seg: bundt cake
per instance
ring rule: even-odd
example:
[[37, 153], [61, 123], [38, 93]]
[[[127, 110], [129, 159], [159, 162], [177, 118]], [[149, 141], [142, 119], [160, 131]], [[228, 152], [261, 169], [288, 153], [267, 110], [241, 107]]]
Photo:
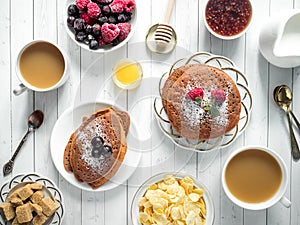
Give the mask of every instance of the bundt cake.
[[173, 70], [167, 79], [162, 89], [162, 104], [172, 126], [177, 133], [190, 140], [206, 140], [222, 136], [234, 128], [239, 123], [241, 108], [241, 99], [239, 91], [235, 83], [230, 76], [223, 71], [215, 67], [203, 64], [189, 64]]

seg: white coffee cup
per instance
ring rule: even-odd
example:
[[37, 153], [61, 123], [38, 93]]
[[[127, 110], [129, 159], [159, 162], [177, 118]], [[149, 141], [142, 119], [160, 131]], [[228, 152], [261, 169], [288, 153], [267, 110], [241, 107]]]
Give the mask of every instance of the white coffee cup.
[[[68, 62], [66, 54], [63, 51], [60, 47], [53, 43], [49, 41], [43, 40], [34, 40], [25, 45], [20, 51], [17, 58], [16, 67], [16, 72], [17, 76], [21, 83], [13, 90], [14, 95], [19, 95], [21, 94], [28, 89], [39, 92], [44, 92], [53, 90], [61, 86], [66, 82], [69, 77], [68, 68]], [[26, 81], [23, 76], [20, 70], [20, 60], [23, 53], [29, 47], [37, 43], [46, 43], [55, 47], [60, 52], [63, 57], [64, 63], [64, 70], [62, 75], [59, 81], [53, 85], [49, 87], [45, 88], [40, 88], [33, 85]]]
[[[237, 205], [243, 208], [251, 210], [260, 210], [268, 208], [272, 206], [278, 202], [280, 202], [287, 208], [291, 206], [291, 202], [284, 196], [288, 183], [288, 177], [287, 168], [282, 158], [274, 151], [266, 147], [258, 146], [247, 146], [233, 152], [228, 158], [225, 163], [223, 168], [222, 175], [222, 185], [225, 192], [229, 199]], [[229, 189], [226, 182], [225, 173], [228, 165], [231, 160], [238, 154], [242, 152], [248, 150], [259, 150], [267, 153], [273, 157], [277, 162], [280, 167], [282, 175], [282, 177], [280, 185], [278, 189], [274, 195], [270, 198], [265, 201], [257, 203], [249, 203], [241, 200], [234, 196]]]

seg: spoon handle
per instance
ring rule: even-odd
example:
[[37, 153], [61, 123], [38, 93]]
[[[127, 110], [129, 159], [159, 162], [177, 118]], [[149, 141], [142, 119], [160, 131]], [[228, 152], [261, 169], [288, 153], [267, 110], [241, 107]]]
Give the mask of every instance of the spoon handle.
[[292, 154], [294, 161], [298, 161], [300, 158], [300, 153], [298, 145], [293, 131], [290, 117], [288, 111], [286, 114], [287, 116], [290, 133], [291, 147]]
[[14, 161], [16, 157], [20, 151], [23, 145], [26, 141], [29, 134], [32, 130], [30, 129], [28, 129], [26, 133], [22, 139], [20, 143], [14, 153], [11, 159], [9, 160], [13, 162], [14, 162]]
[[291, 110], [290, 112], [291, 114], [293, 119], [294, 119], [295, 122], [299, 130], [300, 130], [300, 124], [297, 118]]

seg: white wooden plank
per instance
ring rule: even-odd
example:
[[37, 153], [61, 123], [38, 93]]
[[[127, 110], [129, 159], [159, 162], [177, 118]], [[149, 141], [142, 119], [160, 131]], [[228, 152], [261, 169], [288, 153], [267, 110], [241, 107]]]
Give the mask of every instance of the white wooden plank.
[[[269, 116], [269, 146], [274, 148], [283, 158], [287, 165], [290, 174], [291, 169], [290, 164], [291, 160], [289, 136], [287, 130], [287, 124], [284, 115], [282, 111], [279, 112], [277, 107], [271, 100], [269, 106], [270, 107]], [[269, 96], [271, 97], [274, 87], [279, 84], [285, 84], [290, 85], [292, 82], [292, 69], [280, 69], [271, 65], [270, 68], [269, 92]], [[277, 204], [271, 208], [267, 212], [268, 220], [268, 224], [290, 224], [290, 216], [291, 210], [286, 208], [280, 204]], [[279, 13], [283, 10], [289, 9], [293, 7], [293, 1], [286, 1], [278, 0], [270, 5], [270, 15], [273, 16]], [[288, 198], [290, 195], [290, 181], [288, 187], [286, 194]], [[278, 118], [277, 121], [273, 119]]]
[[[80, 49], [68, 36], [65, 30], [63, 18], [66, 10], [65, 7], [65, 1], [56, 1], [57, 7], [57, 24], [58, 44], [64, 51], [68, 57], [68, 71], [70, 75], [69, 80], [65, 84], [65, 85], [58, 89], [58, 97], [57, 116], [60, 116], [67, 108], [72, 106], [76, 95], [79, 91], [78, 90], [80, 82]], [[81, 212], [82, 210], [82, 191], [68, 183], [62, 176], [59, 176], [59, 186], [63, 192], [65, 204], [65, 207], [67, 210], [65, 215], [63, 224], [81, 225], [84, 219]]]
[[[104, 212], [105, 224], [109, 225], [120, 224], [124, 224], [127, 219], [128, 208], [127, 207], [127, 189], [126, 185], [122, 185], [110, 191], [105, 192], [105, 206]], [[126, 46], [124, 46], [119, 49], [110, 53], [104, 55], [104, 61], [103, 61], [105, 69], [104, 73], [105, 81], [108, 87], [107, 87], [105, 95], [98, 95], [103, 99], [108, 100], [113, 102], [118, 105], [126, 109], [127, 107], [127, 93], [123, 91], [122, 93], [113, 83], [111, 77], [112, 73], [112, 69], [118, 61], [126, 56]], [[114, 216], [116, 211], [118, 212], [118, 216]], [[102, 91], [98, 93], [102, 93]]]
[[[95, 102], [99, 91], [101, 90], [101, 86], [105, 81], [105, 76], [103, 68], [103, 55], [87, 51], [82, 48], [81, 55], [81, 77], [80, 86], [78, 89], [79, 93], [76, 93], [75, 104], [78, 104], [78, 101], [83, 102]], [[94, 193], [83, 191], [82, 194], [82, 224], [85, 222], [89, 224], [100, 224], [104, 223], [104, 206], [105, 202], [104, 193]]]
[[[291, 219], [290, 224], [300, 224], [300, 204], [299, 200], [300, 198], [299, 194], [300, 184], [298, 177], [299, 171], [300, 171], [300, 167], [299, 163], [296, 163], [292, 162], [291, 175], [290, 177], [291, 181], [291, 190], [290, 197], [292, 202], [291, 211]], [[300, 72], [299, 67], [298, 67], [294, 69], [293, 74], [294, 75], [293, 80], [293, 91], [294, 97], [293, 106], [293, 110], [295, 114], [299, 119], [300, 116], [300, 111], [299, 106], [300, 108], [299, 99], [300, 94], [299, 92], [300, 88], [299, 87], [299, 76]], [[295, 0], [293, 5], [296, 10], [300, 7], [300, 2], [299, 0]], [[297, 130], [295, 133], [299, 138], [299, 133]], [[300, 143], [299, 140], [298, 143]]]
[[[18, 54], [20, 50], [25, 44], [33, 39], [33, 1], [28, 1], [26, 2], [18, 0], [11, 2], [11, 60], [12, 58], [11, 65], [12, 70], [11, 77], [12, 82], [11, 84], [13, 88], [19, 84], [19, 81], [16, 76], [14, 69], [16, 65], [16, 61]], [[32, 96], [33, 95], [31, 91], [23, 93], [21, 96], [12, 96], [12, 150], [14, 151], [18, 145], [21, 139], [25, 133], [27, 129], [27, 121], [29, 114], [33, 111]], [[15, 162], [13, 174], [24, 173], [33, 171], [34, 167], [34, 155], [33, 134], [28, 139], [22, 150], [19, 154]]]
[[[292, 202], [291, 211], [291, 220], [290, 224], [299, 224], [300, 222], [300, 210], [299, 193], [300, 183], [298, 178], [297, 177], [299, 173], [300, 169], [300, 167], [299, 162], [292, 162], [291, 165], [291, 172], [290, 176], [291, 190], [290, 197]], [[299, 102], [300, 90], [300, 79], [299, 81], [300, 68], [298, 67], [294, 69], [293, 88], [293, 97], [294, 95], [293, 104], [293, 111], [297, 118], [300, 118], [300, 106]], [[294, 125], [295, 135], [299, 137], [299, 130]], [[299, 138], [298, 138], [298, 143], [300, 143]]]
[[[262, 59], [258, 49], [257, 28], [261, 26], [263, 20], [268, 17], [269, 12], [265, 10], [269, 5], [269, 1], [262, 1], [258, 4], [257, 2], [252, 2], [253, 12], [255, 13], [252, 18], [252, 23], [246, 35], [245, 65], [245, 73], [249, 80], [250, 89], [252, 92], [254, 102], [251, 117], [251, 121], [245, 133], [246, 133], [245, 144], [248, 145], [254, 144], [266, 146], [268, 145], [268, 110], [267, 106], [270, 99], [269, 93], [267, 88], [268, 82], [268, 65], [265, 60], [259, 60]], [[254, 211], [244, 210], [244, 224], [262, 224], [260, 225], [266, 224], [267, 217], [266, 210]]]
[[[177, 45], [174, 62], [179, 59], [184, 57], [188, 57], [193, 54], [197, 52], [198, 48], [198, 34], [199, 24], [198, 7], [199, 1], [192, 0], [194, 1], [176, 1], [176, 7], [174, 11], [175, 16], [176, 14], [174, 28], [177, 34]], [[191, 175], [196, 177], [196, 170], [199, 165], [197, 165], [197, 154], [193, 152], [176, 147], [175, 150], [175, 171], [180, 171]], [[192, 35], [186, 35], [190, 33]]]
[[[152, 134], [151, 128], [152, 118], [152, 106], [146, 104], [142, 101], [138, 101], [145, 97], [143, 90], [144, 90], [151, 76], [151, 65], [149, 62], [149, 53], [146, 47], [145, 40], [146, 33], [152, 24], [151, 17], [152, 17], [151, 10], [152, 2], [148, 1], [136, 0], [138, 13], [136, 31], [128, 45], [128, 58], [136, 60], [141, 64], [143, 71], [143, 79], [141, 85], [133, 91], [128, 91], [128, 110], [131, 116], [132, 121], [134, 121], [139, 134], [143, 137], [143, 142], [139, 142], [139, 149], [135, 150], [142, 153], [140, 164], [136, 169], [135, 173], [129, 178], [128, 183], [127, 208], [128, 206], [127, 223], [132, 224], [130, 213], [133, 197], [139, 186], [147, 179], [151, 176], [151, 170], [152, 154], [150, 150], [151, 146], [151, 138], [148, 137]], [[147, 131], [145, 136], [143, 133], [143, 125], [147, 124]], [[151, 122], [149, 124], [149, 118]]]
[[[10, 51], [10, 2], [6, 1], [0, 9], [0, 53], [1, 51], [0, 58], [0, 71], [2, 71], [2, 76], [0, 76], [0, 88], [2, 92], [0, 96], [0, 101], [2, 106], [0, 109], [1, 118], [0, 119], [0, 123], [3, 127], [0, 132], [0, 148], [2, 152], [0, 159], [0, 163], [1, 169], [4, 164], [8, 161], [11, 156], [11, 129], [12, 131], [11, 122], [11, 104], [10, 100], [11, 92], [10, 82], [11, 78], [11, 67], [10, 62], [11, 64]], [[1, 174], [0, 179], [0, 183], [4, 183], [4, 181], [8, 178], [4, 178]]]
[[[36, 132], [35, 139], [35, 170], [52, 179], [56, 182], [58, 181], [58, 174], [55, 169], [53, 164], [49, 164], [49, 160], [51, 157], [49, 147], [49, 143], [52, 129], [56, 121], [57, 117], [57, 90], [53, 90], [53, 91], [45, 93], [35, 93], [34, 104], [35, 109], [41, 109], [44, 113], [45, 119], [42, 127]], [[34, 7], [34, 39], [40, 39], [47, 40], [51, 42], [56, 43], [57, 39], [57, 31], [56, 16], [57, 14], [56, 1], [50, 0], [45, 1], [41, 1], [35, 2]]]

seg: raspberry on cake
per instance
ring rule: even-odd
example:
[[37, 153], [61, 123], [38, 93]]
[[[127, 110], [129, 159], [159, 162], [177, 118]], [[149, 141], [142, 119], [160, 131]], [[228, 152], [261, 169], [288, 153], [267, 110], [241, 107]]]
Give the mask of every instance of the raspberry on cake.
[[174, 70], [169, 76], [162, 90], [162, 104], [172, 126], [177, 133], [190, 140], [206, 140], [219, 137], [227, 133], [235, 127], [239, 123], [241, 108], [241, 99], [239, 91], [235, 83], [230, 76], [223, 71], [212, 66], [200, 64], [192, 64], [180, 67]]

